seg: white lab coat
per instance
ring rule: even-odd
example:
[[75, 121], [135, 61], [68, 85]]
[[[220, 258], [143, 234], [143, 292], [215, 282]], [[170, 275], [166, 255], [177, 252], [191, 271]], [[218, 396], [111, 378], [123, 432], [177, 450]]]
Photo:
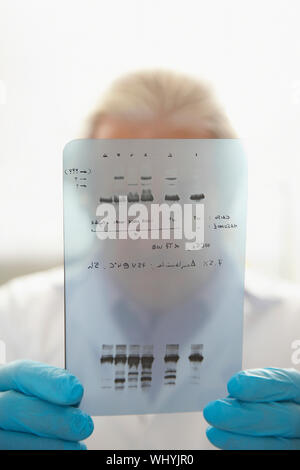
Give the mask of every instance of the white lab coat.
[[[0, 339], [6, 343], [7, 361], [25, 358], [49, 363], [64, 368], [64, 301], [63, 268], [59, 268], [15, 279], [0, 288]], [[300, 337], [300, 290], [298, 286], [282, 282], [272, 283], [247, 272], [244, 311], [244, 339], [243, 368], [270, 367], [300, 367], [292, 363], [292, 343]], [[109, 416], [94, 418], [95, 430], [93, 434], [86, 442], [89, 449], [212, 449], [213, 447], [206, 438], [205, 431], [207, 424], [200, 412], [147, 415]]]

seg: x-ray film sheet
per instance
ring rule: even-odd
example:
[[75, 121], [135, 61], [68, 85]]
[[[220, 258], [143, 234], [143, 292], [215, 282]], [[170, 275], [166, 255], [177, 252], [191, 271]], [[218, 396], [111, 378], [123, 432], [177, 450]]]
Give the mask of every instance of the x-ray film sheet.
[[[80, 379], [86, 390], [80, 407], [92, 415], [111, 415], [199, 411], [208, 402], [226, 394], [226, 384], [231, 375], [241, 369], [243, 312], [247, 176], [245, 155], [238, 139], [117, 139], [74, 140], [65, 146], [63, 162], [64, 184], [65, 318], [65, 336], [66, 368]], [[167, 211], [164, 216], [157, 210], [162, 207]]]

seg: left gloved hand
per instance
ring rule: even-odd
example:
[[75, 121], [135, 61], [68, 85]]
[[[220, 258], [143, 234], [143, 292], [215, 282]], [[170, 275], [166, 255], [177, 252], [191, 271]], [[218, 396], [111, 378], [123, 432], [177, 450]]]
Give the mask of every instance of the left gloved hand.
[[204, 408], [203, 413], [206, 420], [212, 426], [207, 429], [207, 436], [213, 445], [223, 450], [300, 450], [300, 373], [293, 369], [265, 368], [241, 371], [233, 376], [229, 381], [227, 385], [229, 396], [210, 403]]

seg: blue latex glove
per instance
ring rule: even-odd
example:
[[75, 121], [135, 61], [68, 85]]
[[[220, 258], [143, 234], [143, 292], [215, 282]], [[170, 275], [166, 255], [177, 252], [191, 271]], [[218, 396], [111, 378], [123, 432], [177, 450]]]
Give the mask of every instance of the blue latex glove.
[[0, 449], [12, 450], [23, 449], [35, 450], [46, 449], [60, 449], [73, 450], [86, 449], [85, 445], [79, 442], [89, 436], [93, 431], [93, 421], [89, 416], [76, 407], [80, 402], [83, 394], [83, 387], [75, 376], [71, 375], [65, 370], [32, 361], [16, 361], [0, 367]]
[[212, 427], [207, 428], [207, 437], [215, 447], [228, 450], [300, 450], [300, 373], [293, 369], [266, 368], [241, 371], [232, 377], [227, 384], [229, 397], [211, 402], [204, 408], [203, 413], [206, 420]]

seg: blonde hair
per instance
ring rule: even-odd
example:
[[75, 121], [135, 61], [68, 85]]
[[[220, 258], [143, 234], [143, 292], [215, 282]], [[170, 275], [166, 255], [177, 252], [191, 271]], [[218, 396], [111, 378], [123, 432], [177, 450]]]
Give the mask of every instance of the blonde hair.
[[232, 138], [236, 136], [225, 113], [217, 101], [210, 87], [204, 82], [181, 73], [162, 69], [155, 69], [132, 72], [113, 81], [100, 103], [87, 121], [86, 136], [91, 138], [105, 116], [135, 120], [150, 119], [161, 117], [190, 129], [198, 129], [210, 131], [215, 138]]

